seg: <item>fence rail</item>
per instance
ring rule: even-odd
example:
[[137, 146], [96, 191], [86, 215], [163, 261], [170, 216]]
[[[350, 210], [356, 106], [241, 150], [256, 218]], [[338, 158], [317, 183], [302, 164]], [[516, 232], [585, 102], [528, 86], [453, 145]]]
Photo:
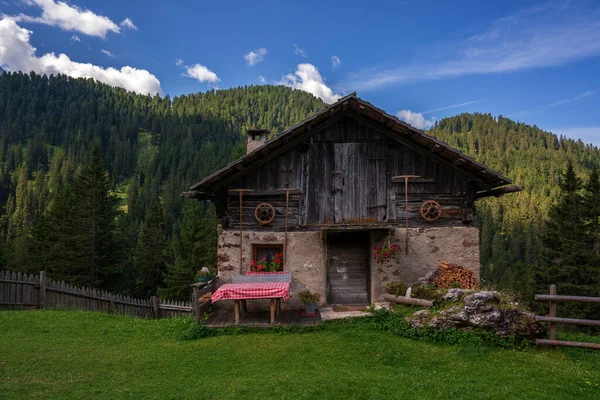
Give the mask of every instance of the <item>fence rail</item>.
[[[196, 307], [190, 302], [167, 300], [162, 300], [154, 296], [149, 299], [139, 299], [86, 287], [75, 287], [67, 284], [63, 281], [59, 282], [48, 279], [43, 271], [38, 275], [32, 275], [0, 270], [0, 306], [39, 308], [55, 308], [78, 309], [128, 315], [141, 318], [160, 318], [180, 316], [194, 316], [198, 321], [211, 303], [209, 296], [207, 306], [205, 297], [196, 297], [203, 300], [202, 304], [196, 303]], [[205, 295], [214, 291], [215, 281], [213, 280], [199, 291], [197, 286], [193, 286], [194, 293], [198, 291]]]
[[556, 324], [567, 324], [585, 326], [600, 326], [600, 320], [593, 320], [569, 318], [557, 317], [557, 302], [573, 302], [600, 303], [600, 298], [596, 297], [574, 296], [557, 295], [556, 290], [556, 285], [550, 285], [550, 295], [540, 294], [535, 294], [535, 300], [540, 301], [549, 301], [549, 316], [535, 316], [536, 321], [549, 323], [550, 329], [550, 339], [536, 339], [536, 345], [544, 345], [570, 347], [593, 349], [600, 350], [600, 344], [594, 343], [565, 341], [556, 339]]

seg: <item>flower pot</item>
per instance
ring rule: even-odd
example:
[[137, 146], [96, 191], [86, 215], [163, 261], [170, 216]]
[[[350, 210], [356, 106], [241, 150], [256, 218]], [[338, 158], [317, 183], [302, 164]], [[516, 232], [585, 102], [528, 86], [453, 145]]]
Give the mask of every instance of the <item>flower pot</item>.
[[316, 303], [306, 303], [304, 309], [305, 314], [315, 314], [317, 305]]
[[197, 282], [207, 282], [215, 278], [216, 276], [216, 274], [209, 274], [211, 275], [206, 275], [197, 277]]

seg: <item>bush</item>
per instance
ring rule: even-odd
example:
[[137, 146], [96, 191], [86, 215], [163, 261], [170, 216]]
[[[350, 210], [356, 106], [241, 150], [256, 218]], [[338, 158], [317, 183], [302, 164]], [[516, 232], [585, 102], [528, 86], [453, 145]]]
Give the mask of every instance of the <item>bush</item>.
[[412, 287], [411, 297], [422, 299], [435, 301], [436, 305], [442, 302], [443, 298], [443, 292], [434, 288], [434, 287], [423, 285], [417, 285]]
[[385, 288], [385, 292], [392, 295], [397, 296], [403, 296], [405, 295], [408, 288], [408, 287], [409, 286], [402, 282], [397, 281], [393, 281], [386, 284]]
[[320, 299], [320, 294], [318, 293], [313, 293], [307, 290], [306, 290], [299, 292], [297, 296], [298, 296], [299, 300], [306, 304], [314, 303], [318, 303]]

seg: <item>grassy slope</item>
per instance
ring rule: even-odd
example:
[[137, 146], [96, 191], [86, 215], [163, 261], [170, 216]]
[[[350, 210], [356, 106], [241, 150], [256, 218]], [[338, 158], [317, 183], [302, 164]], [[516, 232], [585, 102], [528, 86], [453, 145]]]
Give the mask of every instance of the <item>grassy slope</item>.
[[481, 347], [448, 346], [411, 340], [358, 325], [333, 325], [319, 331], [299, 334], [261, 333], [214, 337], [192, 341], [177, 341], [178, 335], [189, 327], [190, 321], [185, 319], [148, 321], [101, 314], [59, 311], [0, 311], [0, 399], [41, 398], [262, 398], [470, 398], [497, 399], [516, 398], [563, 398], [600, 399], [600, 352], [576, 350], [543, 351], [536, 349], [518, 351]]

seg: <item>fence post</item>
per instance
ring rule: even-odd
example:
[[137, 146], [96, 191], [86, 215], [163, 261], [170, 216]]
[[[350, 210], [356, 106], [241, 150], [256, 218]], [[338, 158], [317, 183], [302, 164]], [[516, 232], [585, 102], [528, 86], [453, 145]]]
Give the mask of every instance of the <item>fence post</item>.
[[197, 285], [193, 285], [192, 287], [193, 291], [192, 301], [193, 305], [193, 309], [195, 321], [198, 324], [200, 324], [199, 302], [199, 290]]
[[157, 296], [152, 296], [151, 299], [152, 308], [153, 312], [153, 317], [157, 319], [160, 318], [160, 310]]
[[46, 295], [46, 275], [45, 271], [41, 271], [40, 273], [39, 290], [39, 296], [40, 308], [44, 308], [47, 306]]
[[[549, 304], [549, 316], [552, 317], [556, 317], [557, 303], [554, 301], [550, 301]], [[550, 323], [550, 339], [552, 340], [556, 340], [556, 323]], [[550, 295], [556, 295], [557, 293], [555, 284], [551, 284], [553, 285], [550, 285]]]
[[109, 302], [108, 313], [112, 314], [112, 312], [113, 314], [115, 309], [114, 305], [114, 302], [113, 295], [110, 293], [108, 293], [107, 296], [109, 298]]

